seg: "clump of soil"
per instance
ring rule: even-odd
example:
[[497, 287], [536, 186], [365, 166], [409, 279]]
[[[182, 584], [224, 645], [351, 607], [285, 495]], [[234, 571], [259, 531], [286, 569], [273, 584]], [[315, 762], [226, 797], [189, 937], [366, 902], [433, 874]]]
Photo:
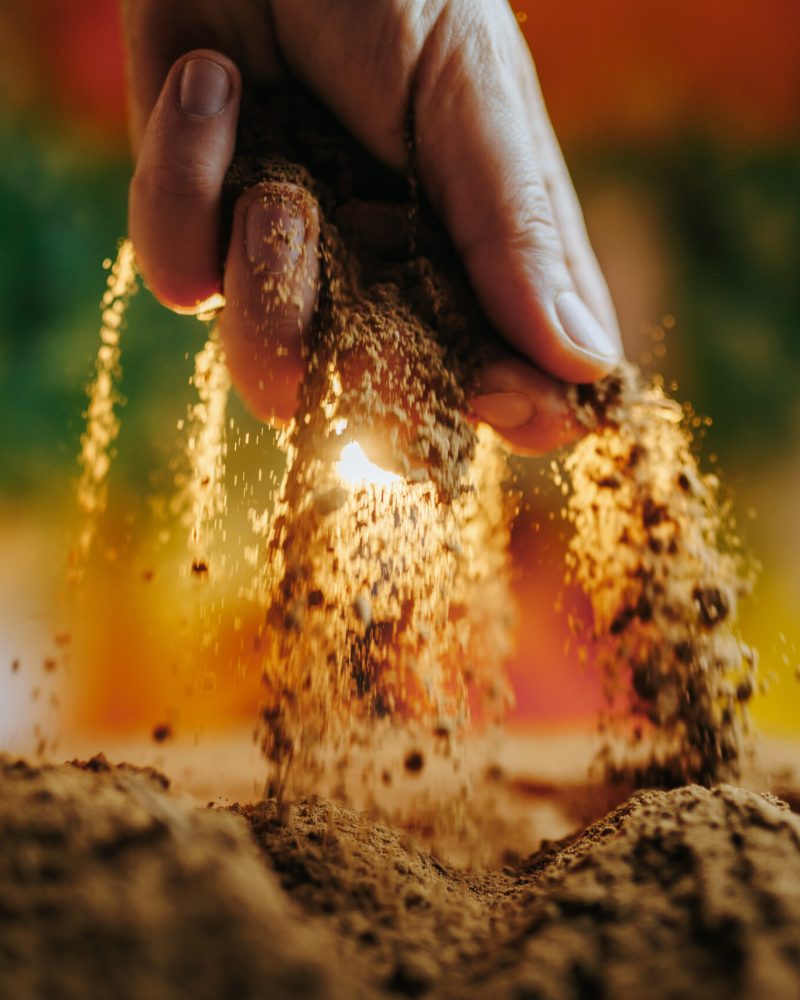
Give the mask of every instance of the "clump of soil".
[[170, 796], [165, 779], [129, 767], [111, 768], [102, 757], [81, 765], [41, 768], [0, 757], [0, 996], [113, 997], [330, 997], [553, 998], [601, 996], [748, 998], [798, 995], [800, 983], [800, 819], [776, 799], [727, 786], [641, 792], [587, 830], [500, 871], [470, 872], [447, 867], [400, 832], [322, 798], [302, 800], [287, 815], [273, 800], [225, 811], [197, 809]]

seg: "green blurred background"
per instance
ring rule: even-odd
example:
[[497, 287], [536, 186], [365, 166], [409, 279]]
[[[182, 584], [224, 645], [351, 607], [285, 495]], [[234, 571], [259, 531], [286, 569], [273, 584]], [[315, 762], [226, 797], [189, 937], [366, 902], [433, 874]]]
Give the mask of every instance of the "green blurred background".
[[[744, 611], [744, 632], [761, 651], [765, 675], [773, 679], [772, 692], [755, 706], [764, 727], [776, 733], [800, 734], [800, 686], [795, 678], [800, 638], [800, 324], [800, 5], [793, 0], [677, 0], [666, 7], [633, 0], [549, 0], [514, 5], [540, 70], [543, 90], [583, 202], [590, 231], [617, 303], [629, 356], [647, 363], [678, 383], [677, 395], [714, 419], [702, 445], [706, 463], [720, 466], [748, 547], [764, 566], [756, 597]], [[97, 346], [98, 308], [106, 277], [102, 267], [124, 233], [130, 167], [125, 122], [123, 58], [116, 0], [2, 0], [0, 44], [0, 529], [4, 549], [0, 569], [0, 653], [11, 666], [22, 648], [40, 660], [54, 640], [49, 616], [58, 605], [64, 555], [74, 516], [72, 494], [85, 393]], [[190, 355], [202, 345], [203, 330], [195, 320], [171, 316], [143, 292], [134, 300], [124, 340], [122, 394], [127, 398], [111, 485], [111, 506], [119, 518], [133, 524], [153, 498], [170, 489], [177, 424], [189, 399]], [[557, 710], [585, 709], [578, 683], [519, 654], [515, 667], [522, 713], [533, 719]], [[28, 695], [0, 660], [0, 744], [27, 713]], [[268, 448], [259, 461], [279, 462]], [[237, 420], [250, 427], [238, 406]]]

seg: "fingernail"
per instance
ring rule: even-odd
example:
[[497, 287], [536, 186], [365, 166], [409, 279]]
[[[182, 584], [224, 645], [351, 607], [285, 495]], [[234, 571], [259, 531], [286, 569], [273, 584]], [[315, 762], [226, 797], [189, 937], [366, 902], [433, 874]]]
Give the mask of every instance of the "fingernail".
[[182, 68], [179, 89], [179, 103], [184, 112], [200, 117], [210, 117], [220, 113], [227, 103], [231, 89], [231, 80], [226, 70], [217, 62], [204, 58], [196, 58], [187, 62]]
[[267, 273], [282, 274], [294, 269], [301, 257], [306, 239], [306, 228], [303, 220], [285, 206], [262, 198], [257, 198], [247, 207], [245, 235], [247, 253], [251, 263]]
[[534, 404], [532, 398], [525, 393], [511, 391], [488, 393], [474, 397], [471, 401], [471, 407], [478, 417], [495, 427], [500, 429], [511, 430], [521, 427], [530, 422], [534, 412]]
[[582, 352], [604, 360], [616, 360], [620, 355], [620, 347], [603, 328], [579, 296], [574, 291], [566, 291], [559, 294], [555, 301], [556, 313], [567, 338]]

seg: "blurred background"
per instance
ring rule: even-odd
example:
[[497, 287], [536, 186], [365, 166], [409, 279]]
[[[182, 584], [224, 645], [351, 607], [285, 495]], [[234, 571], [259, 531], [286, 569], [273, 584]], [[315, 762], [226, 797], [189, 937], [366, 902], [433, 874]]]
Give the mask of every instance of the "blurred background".
[[[0, 747], [56, 753], [87, 733], [147, 739], [156, 725], [187, 740], [212, 727], [250, 726], [257, 698], [256, 654], [240, 616], [228, 614], [221, 629], [206, 626], [245, 584], [232, 570], [224, 587], [196, 590], [186, 571], [185, 533], [169, 513], [194, 355], [206, 334], [197, 320], [170, 315], [142, 291], [133, 301], [123, 339], [122, 424], [96, 556], [79, 595], [64, 586], [67, 552], [77, 524], [74, 491], [85, 394], [98, 344], [99, 302], [106, 282], [103, 266], [124, 234], [130, 165], [126, 137], [124, 64], [117, 0], [0, 0], [0, 679]], [[742, 633], [759, 650], [770, 689], [754, 706], [765, 732], [800, 736], [798, 664], [800, 585], [800, 7], [796, 0], [675, 0], [667, 6], [632, 0], [515, 0], [514, 9], [535, 57], [545, 95], [619, 312], [628, 354], [677, 384], [676, 395], [713, 420], [701, 443], [704, 465], [720, 469], [748, 551], [763, 565], [755, 596], [743, 610]], [[598, 685], [568, 647], [564, 615], [553, 608], [563, 572], [563, 538], [542, 462], [520, 469], [529, 507], [514, 531], [517, 590], [525, 614], [511, 673], [518, 695], [517, 722], [538, 726], [592, 726]], [[255, 467], [274, 472], [282, 465], [270, 432], [262, 432], [234, 400], [236, 448], [229, 478]], [[229, 532], [240, 540], [247, 531], [247, 504], [232, 503]]]

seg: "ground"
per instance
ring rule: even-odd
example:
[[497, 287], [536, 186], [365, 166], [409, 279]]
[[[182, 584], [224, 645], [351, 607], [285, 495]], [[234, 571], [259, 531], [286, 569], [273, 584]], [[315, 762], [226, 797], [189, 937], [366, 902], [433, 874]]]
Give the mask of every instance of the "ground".
[[170, 792], [166, 778], [156, 772], [109, 764], [101, 757], [82, 764], [41, 766], [0, 758], [0, 998], [36, 998], [308, 998], [420, 996], [449, 998], [718, 997], [796, 997], [800, 988], [800, 818], [776, 798], [728, 786], [639, 792], [588, 829], [502, 868], [469, 871], [446, 865], [404, 833], [327, 799], [305, 800], [280, 810], [274, 800], [225, 809], [201, 807]]

